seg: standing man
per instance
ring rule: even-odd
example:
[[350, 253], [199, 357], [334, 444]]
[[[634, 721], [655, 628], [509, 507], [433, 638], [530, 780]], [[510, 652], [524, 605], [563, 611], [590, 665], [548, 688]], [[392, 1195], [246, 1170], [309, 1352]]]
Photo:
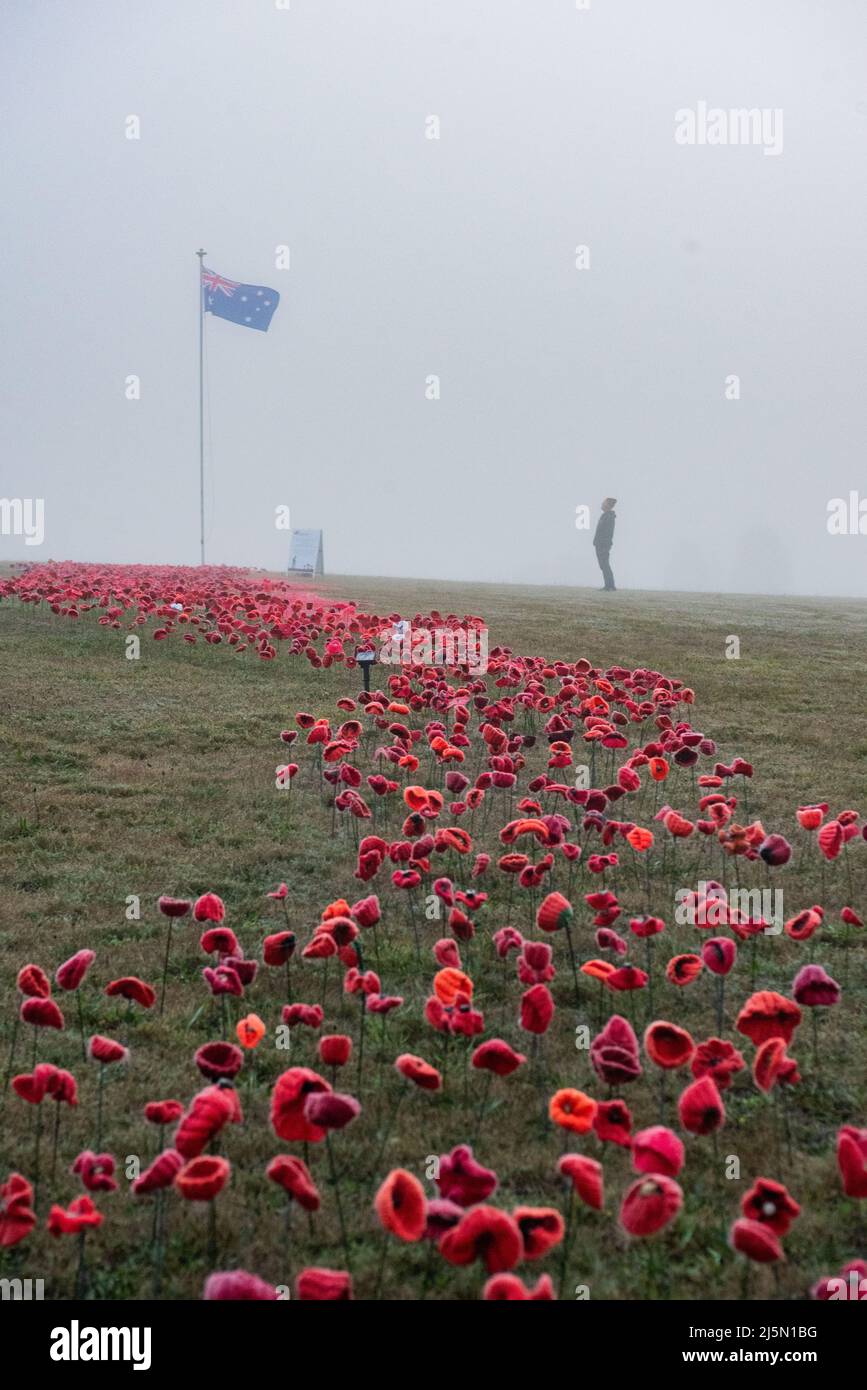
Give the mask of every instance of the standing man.
[[612, 544], [616, 518], [614, 510], [616, 499], [610, 497], [603, 500], [601, 507], [601, 513], [594, 535], [593, 542], [599, 566], [603, 576], [605, 591], [615, 591], [614, 577], [609, 562], [609, 557]]

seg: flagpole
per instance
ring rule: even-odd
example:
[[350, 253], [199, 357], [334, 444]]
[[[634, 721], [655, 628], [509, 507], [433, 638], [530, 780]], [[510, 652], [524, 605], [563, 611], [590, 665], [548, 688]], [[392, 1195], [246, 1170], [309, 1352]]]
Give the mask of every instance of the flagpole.
[[199, 450], [200, 496], [200, 564], [205, 565], [204, 480], [204, 401], [203, 368], [204, 309], [202, 282], [203, 258], [207, 251], [199, 249], [196, 254], [200, 262], [200, 268], [198, 278], [199, 320], [199, 424], [200, 446]]

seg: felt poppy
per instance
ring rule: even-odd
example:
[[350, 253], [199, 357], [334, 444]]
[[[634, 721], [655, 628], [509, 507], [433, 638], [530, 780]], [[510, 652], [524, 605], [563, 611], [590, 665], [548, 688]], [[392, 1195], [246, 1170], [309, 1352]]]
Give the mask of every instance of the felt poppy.
[[283, 1188], [287, 1195], [306, 1211], [313, 1212], [319, 1209], [321, 1202], [320, 1195], [307, 1166], [302, 1159], [293, 1155], [280, 1154], [271, 1160], [266, 1170], [268, 1178]]
[[651, 1236], [669, 1224], [677, 1215], [683, 1204], [682, 1190], [672, 1178], [657, 1173], [645, 1175], [634, 1182], [628, 1189], [623, 1199], [619, 1216], [621, 1225], [628, 1234], [638, 1237]]
[[243, 1055], [238, 1047], [228, 1042], [213, 1042], [201, 1046], [195, 1053], [195, 1061], [199, 1070], [208, 1080], [216, 1082], [222, 1079], [233, 1079], [241, 1069], [243, 1062]]
[[287, 930], [267, 936], [263, 941], [263, 957], [265, 964], [274, 967], [283, 966], [291, 959], [296, 947], [296, 934], [292, 931]]
[[66, 1209], [57, 1204], [51, 1206], [46, 1229], [54, 1236], [69, 1234], [81, 1234], [102, 1224], [104, 1217], [97, 1209], [89, 1196], [83, 1195], [72, 1201]]
[[283, 1073], [277, 1080], [272, 1091], [270, 1111], [270, 1120], [277, 1137], [287, 1142], [299, 1141], [318, 1142], [324, 1138], [325, 1131], [308, 1120], [305, 1114], [305, 1106], [308, 1095], [314, 1092], [327, 1092], [332, 1089], [327, 1081], [309, 1068], [303, 1067], [294, 1067]]
[[700, 957], [692, 953], [676, 955], [670, 959], [666, 968], [666, 977], [670, 983], [680, 986], [686, 986], [693, 982], [700, 974], [703, 968], [703, 963]]
[[711, 1038], [697, 1045], [691, 1064], [692, 1075], [697, 1079], [706, 1075], [712, 1076], [719, 1090], [725, 1090], [731, 1085], [734, 1074], [744, 1069], [745, 1063], [742, 1055], [729, 1041], [716, 1038]]
[[714, 937], [706, 940], [702, 945], [701, 954], [703, 963], [710, 971], [718, 976], [726, 976], [734, 966], [737, 955], [737, 944], [728, 938]]
[[823, 914], [821, 910], [814, 907], [805, 909], [792, 918], [787, 920], [784, 925], [785, 933], [792, 939], [798, 941], [808, 940], [821, 926], [823, 921]]
[[180, 1101], [171, 1099], [167, 1100], [146, 1102], [143, 1113], [145, 1120], [159, 1126], [163, 1126], [178, 1120], [183, 1113], [184, 1107]]
[[796, 1061], [788, 1056], [785, 1041], [778, 1037], [772, 1037], [763, 1042], [757, 1050], [753, 1065], [753, 1078], [757, 1087], [766, 1093], [770, 1092], [776, 1084], [797, 1084], [800, 1080]]
[[591, 1063], [598, 1077], [608, 1085], [618, 1085], [635, 1080], [642, 1072], [639, 1055], [637, 1038], [629, 1022], [619, 1015], [612, 1015], [602, 1030], [591, 1043], [590, 1054]]
[[458, 993], [466, 995], [468, 999], [472, 999], [473, 989], [473, 984], [469, 977], [461, 971], [451, 967], [440, 970], [434, 977], [433, 986], [435, 995], [444, 1006], [449, 1007], [454, 1006]]
[[189, 1161], [178, 1173], [175, 1179], [175, 1186], [185, 1200], [198, 1201], [211, 1201], [221, 1192], [230, 1176], [231, 1170], [229, 1162], [224, 1158], [214, 1155], [201, 1155]]
[[36, 1027], [42, 1027], [62, 1031], [65, 1027], [63, 1014], [53, 999], [43, 997], [29, 996], [22, 1001], [20, 1008], [20, 1017], [22, 1021]]
[[800, 1206], [791, 1196], [784, 1185], [775, 1180], [759, 1177], [749, 1191], [742, 1196], [741, 1209], [744, 1217], [768, 1227], [778, 1236], [782, 1237], [786, 1235], [800, 1212]]
[[229, 928], [220, 926], [215, 926], [204, 931], [201, 936], [199, 944], [204, 954], [219, 954], [223, 956], [240, 956], [241, 949], [235, 933]]
[[520, 1026], [526, 1031], [536, 1035], [543, 1035], [550, 1026], [555, 1010], [553, 997], [545, 984], [538, 984], [533, 986], [522, 995], [520, 1010]]
[[55, 980], [59, 988], [69, 992], [74, 991], [79, 988], [95, 958], [95, 952], [88, 949], [81, 949], [60, 966], [55, 973]]
[[725, 1120], [725, 1108], [719, 1091], [711, 1075], [706, 1074], [688, 1085], [682, 1093], [678, 1102], [678, 1108], [681, 1124], [688, 1132], [699, 1135], [709, 1134], [720, 1128]]
[[346, 1272], [317, 1267], [309, 1267], [300, 1272], [295, 1281], [296, 1295], [299, 1301], [350, 1301], [352, 1297], [352, 1276]]
[[114, 1177], [116, 1164], [113, 1156], [108, 1153], [97, 1154], [90, 1150], [86, 1150], [79, 1154], [69, 1170], [80, 1177], [83, 1186], [90, 1192], [111, 1192], [117, 1190], [118, 1184]]
[[662, 1125], [657, 1125], [641, 1131], [634, 1136], [632, 1144], [632, 1162], [634, 1170], [639, 1173], [660, 1173], [671, 1178], [677, 1177], [683, 1166], [685, 1154], [683, 1142], [673, 1131]]
[[102, 1035], [93, 1035], [90, 1039], [88, 1045], [88, 1053], [91, 1059], [103, 1065], [129, 1060], [129, 1051], [119, 1043]]
[[733, 1249], [756, 1263], [770, 1263], [784, 1259], [782, 1248], [777, 1237], [768, 1225], [745, 1218], [740, 1218], [733, 1223], [729, 1233], [729, 1243]]
[[31, 963], [26, 965], [19, 970], [16, 981], [17, 988], [19, 992], [29, 998], [40, 999], [47, 999], [51, 993], [51, 987], [49, 979], [45, 972], [40, 966]]
[[602, 1210], [604, 1205], [604, 1176], [602, 1166], [597, 1160], [578, 1154], [565, 1154], [558, 1160], [558, 1171], [569, 1181], [583, 1203], [595, 1210]]
[[158, 899], [158, 909], [164, 915], [173, 918], [183, 917], [189, 913], [193, 905], [190, 900], [174, 898], [163, 894]]
[[773, 1037], [781, 1038], [788, 1044], [801, 1020], [801, 1010], [796, 1003], [773, 991], [761, 991], [752, 995], [746, 1002], [740, 1012], [735, 1025], [738, 1032], [748, 1037], [756, 1046]]
[[132, 1182], [132, 1191], [134, 1195], [146, 1195], [172, 1186], [185, 1161], [182, 1155], [173, 1147], [161, 1151], [148, 1167]]
[[320, 1060], [325, 1066], [340, 1067], [347, 1065], [352, 1051], [352, 1039], [345, 1035], [325, 1035], [319, 1039], [318, 1049]]
[[628, 1108], [621, 1099], [598, 1102], [592, 1128], [601, 1142], [612, 1142], [629, 1149], [631, 1143], [632, 1116]]
[[628, 992], [646, 987], [649, 981], [648, 973], [638, 968], [627, 964], [613, 970], [605, 976], [604, 984], [611, 990], [617, 992]]
[[213, 1085], [202, 1090], [194, 1097], [182, 1118], [174, 1136], [174, 1146], [186, 1160], [200, 1155], [212, 1138], [216, 1136], [226, 1123], [232, 1122], [234, 1115], [231, 1089]]
[[108, 997], [118, 996], [138, 1004], [145, 1009], [153, 1007], [157, 995], [153, 988], [137, 977], [130, 976], [120, 978], [111, 982], [106, 986], [105, 993]]
[[265, 1025], [258, 1015], [252, 1013], [237, 1022], [236, 1029], [236, 1034], [242, 1046], [248, 1049], [254, 1049], [262, 1040], [266, 1033]]
[[10, 1248], [26, 1238], [36, 1225], [36, 1215], [32, 1205], [33, 1199], [33, 1190], [31, 1184], [20, 1174], [12, 1172], [6, 1182], [0, 1185], [0, 1248]]
[[224, 920], [225, 908], [223, 901], [215, 894], [210, 891], [198, 897], [193, 907], [193, 916], [196, 921], [208, 921], [220, 923]]
[[274, 1301], [278, 1299], [278, 1290], [260, 1277], [243, 1270], [211, 1273], [206, 1280], [202, 1296], [204, 1301]]
[[374, 1205], [378, 1217], [383, 1227], [402, 1240], [411, 1243], [420, 1240], [424, 1233], [426, 1221], [426, 1200], [423, 1187], [414, 1175], [403, 1169], [395, 1169], [389, 1174], [376, 1193]]
[[472, 1066], [477, 1069], [484, 1070], [499, 1076], [508, 1076], [526, 1062], [526, 1057], [513, 1049], [508, 1043], [501, 1039], [491, 1039], [477, 1046], [471, 1056]]
[[305, 1101], [304, 1114], [309, 1123], [326, 1131], [343, 1129], [361, 1113], [361, 1104], [350, 1095], [333, 1092], [311, 1092]]
[[439, 1071], [420, 1057], [410, 1054], [401, 1054], [396, 1060], [394, 1065], [401, 1076], [423, 1090], [433, 1091], [440, 1090], [442, 1083], [442, 1077]]
[[546, 932], [554, 932], [564, 928], [568, 928], [574, 918], [574, 912], [571, 904], [560, 892], [552, 892], [545, 897], [539, 907], [536, 914], [536, 924], [539, 929]]
[[439, 1243], [439, 1250], [447, 1262], [459, 1266], [469, 1265], [476, 1260], [482, 1261], [489, 1275], [511, 1270], [523, 1256], [523, 1242], [520, 1230], [513, 1218], [506, 1213], [488, 1205], [477, 1205], [468, 1210], [458, 1223], [444, 1234]]
[[563, 1129], [579, 1134], [589, 1132], [592, 1128], [597, 1106], [595, 1101], [582, 1092], [572, 1088], [565, 1088], [557, 1091], [551, 1098], [549, 1104], [549, 1119]]
[[458, 1145], [449, 1154], [440, 1156], [439, 1171], [435, 1179], [441, 1198], [455, 1203], [462, 1208], [469, 1207], [486, 1200], [497, 1187], [498, 1181], [496, 1173], [480, 1164], [474, 1157], [471, 1145]]
[[553, 1301], [555, 1296], [551, 1276], [546, 1274], [541, 1276], [531, 1290], [517, 1275], [502, 1273], [493, 1276], [485, 1283], [482, 1295], [483, 1301]]
[[647, 1055], [658, 1067], [665, 1069], [675, 1069], [690, 1063], [695, 1050], [695, 1044], [688, 1031], [666, 1021], [657, 1021], [650, 1024], [644, 1033], [644, 1048]]
[[291, 1028], [298, 1026], [305, 1026], [315, 1030], [321, 1026], [324, 1018], [324, 1011], [320, 1005], [309, 1005], [301, 1003], [297, 1003], [284, 1006], [281, 1012], [281, 1017], [284, 1024]]
[[841, 992], [840, 987], [819, 964], [804, 965], [795, 977], [792, 987], [793, 996], [798, 1004], [807, 1007], [830, 1007], [839, 1002]]
[[836, 1155], [844, 1192], [848, 1196], [859, 1199], [867, 1198], [867, 1129], [860, 1129], [847, 1125], [838, 1130]]
[[818, 828], [829, 808], [828, 803], [800, 806], [796, 813], [797, 819], [802, 828], [809, 831]]
[[520, 1206], [513, 1209], [512, 1216], [520, 1231], [524, 1246], [524, 1258], [530, 1260], [542, 1258], [563, 1239], [565, 1224], [561, 1213], [553, 1208]]

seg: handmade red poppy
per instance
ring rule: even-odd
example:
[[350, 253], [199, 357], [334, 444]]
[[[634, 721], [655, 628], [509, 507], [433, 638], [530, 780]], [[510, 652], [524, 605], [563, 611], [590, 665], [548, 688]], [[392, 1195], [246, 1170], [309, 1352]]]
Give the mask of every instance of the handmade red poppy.
[[680, 986], [686, 986], [693, 982], [701, 973], [703, 969], [702, 958], [692, 952], [671, 957], [666, 968], [666, 977], [670, 983]]
[[714, 937], [705, 941], [702, 946], [701, 954], [704, 965], [713, 973], [719, 976], [726, 976], [734, 966], [737, 955], [737, 944], [728, 938]]
[[595, 1210], [602, 1210], [604, 1205], [604, 1178], [602, 1165], [596, 1160], [584, 1155], [574, 1154], [564, 1154], [558, 1162], [558, 1170], [569, 1181], [583, 1203]]
[[555, 1010], [553, 998], [546, 985], [538, 984], [533, 986], [522, 995], [520, 1011], [520, 1025], [525, 1031], [538, 1035], [544, 1034], [550, 1026]]
[[288, 929], [268, 936], [263, 941], [263, 957], [265, 964], [275, 967], [283, 966], [291, 959], [296, 947], [296, 934]]
[[201, 1155], [188, 1162], [178, 1173], [175, 1179], [175, 1185], [183, 1198], [193, 1201], [211, 1201], [221, 1192], [230, 1177], [231, 1169], [229, 1162], [224, 1158], [213, 1155]]
[[218, 1086], [211, 1086], [198, 1093], [192, 1100], [175, 1133], [173, 1146], [188, 1160], [201, 1154], [211, 1139], [216, 1136], [226, 1123], [232, 1122], [234, 1113], [231, 1088], [224, 1089]]
[[485, 1201], [497, 1187], [498, 1181], [496, 1173], [482, 1165], [474, 1158], [472, 1148], [468, 1145], [458, 1145], [449, 1154], [441, 1156], [437, 1175], [435, 1181], [442, 1198], [465, 1208]]
[[661, 1230], [675, 1218], [683, 1204], [682, 1190], [674, 1180], [662, 1174], [649, 1174], [639, 1179], [630, 1186], [625, 1195], [620, 1210], [620, 1223], [628, 1234], [639, 1237], [647, 1237]]
[[31, 1185], [20, 1173], [12, 1172], [7, 1181], [0, 1186], [0, 1248], [10, 1248], [26, 1238], [34, 1228], [37, 1218], [32, 1206], [33, 1198], [33, 1190]]
[[591, 1130], [597, 1106], [595, 1101], [581, 1091], [571, 1088], [564, 1088], [557, 1091], [551, 1098], [549, 1104], [549, 1118], [560, 1127], [574, 1133], [585, 1133]]
[[196, 1050], [195, 1061], [200, 1073], [210, 1081], [232, 1080], [239, 1072], [244, 1064], [244, 1056], [240, 1048], [229, 1042], [204, 1043]]
[[756, 1263], [770, 1263], [784, 1259], [783, 1250], [777, 1237], [768, 1225], [745, 1218], [740, 1218], [733, 1223], [729, 1233], [729, 1243], [733, 1249]]
[[343, 1129], [361, 1113], [361, 1104], [350, 1095], [333, 1092], [312, 1092], [306, 1099], [304, 1113], [308, 1122], [327, 1131]]
[[551, 1275], [543, 1274], [531, 1289], [517, 1276], [506, 1273], [493, 1275], [484, 1286], [482, 1297], [484, 1301], [553, 1301], [555, 1296]]
[[692, 1134], [703, 1135], [712, 1133], [723, 1125], [725, 1120], [725, 1108], [719, 1091], [711, 1075], [705, 1075], [689, 1084], [682, 1093], [678, 1102], [678, 1110], [682, 1127]]
[[210, 921], [218, 923], [224, 921], [225, 909], [223, 901], [215, 894], [210, 891], [198, 897], [193, 907], [193, 916], [196, 921]]
[[677, 1177], [683, 1166], [685, 1153], [683, 1143], [673, 1131], [664, 1126], [658, 1125], [641, 1131], [634, 1136], [632, 1144], [632, 1162], [634, 1170], [639, 1173], [659, 1173], [672, 1178]]
[[642, 1072], [637, 1038], [629, 1022], [619, 1015], [613, 1015], [591, 1044], [590, 1053], [591, 1063], [598, 1077], [608, 1085], [619, 1085], [635, 1080]]
[[206, 1280], [202, 1296], [204, 1301], [274, 1301], [278, 1299], [278, 1290], [260, 1277], [243, 1270], [232, 1271], [211, 1273]]
[[831, 1007], [839, 1002], [841, 991], [839, 984], [829, 976], [820, 965], [810, 964], [802, 967], [795, 977], [792, 987], [795, 1002], [805, 1007]]
[[103, 1065], [129, 1060], [129, 1052], [123, 1045], [102, 1035], [93, 1035], [90, 1039], [88, 1045], [88, 1052], [91, 1059]]
[[104, 1217], [97, 1209], [89, 1196], [83, 1195], [72, 1201], [66, 1209], [57, 1204], [51, 1205], [46, 1229], [54, 1236], [83, 1233], [102, 1224]]
[[106, 987], [105, 994], [109, 997], [119, 996], [131, 1002], [135, 1002], [145, 1009], [150, 1009], [155, 1004], [156, 994], [153, 988], [137, 977], [130, 976], [111, 981]]
[[327, 1035], [320, 1038], [318, 1046], [320, 1061], [325, 1065], [336, 1067], [346, 1066], [350, 1058], [352, 1050], [352, 1039], [345, 1035]]
[[466, 1212], [462, 1219], [439, 1240], [439, 1251], [449, 1263], [462, 1267], [480, 1259], [489, 1274], [511, 1270], [523, 1256], [523, 1242], [520, 1230], [513, 1218], [504, 1212], [486, 1205], [479, 1205]]
[[536, 914], [536, 922], [539, 929], [548, 932], [553, 932], [569, 927], [574, 917], [574, 913], [571, 903], [560, 892], [552, 892], [545, 897], [539, 907]]
[[42, 997], [29, 996], [23, 1000], [20, 1007], [20, 1017], [22, 1021], [35, 1027], [43, 1027], [62, 1031], [65, 1027], [63, 1014], [53, 999]]
[[867, 1198], [867, 1129], [860, 1129], [847, 1125], [840, 1128], [837, 1137], [837, 1160], [844, 1192], [847, 1196], [859, 1199]]
[[147, 1102], [144, 1107], [144, 1116], [147, 1121], [156, 1125], [163, 1126], [176, 1121], [180, 1119], [184, 1109], [183, 1104], [179, 1101], [171, 1099], [167, 1100]]
[[59, 988], [69, 992], [78, 989], [95, 959], [95, 952], [88, 949], [81, 949], [60, 966], [55, 973], [55, 980]]
[[395, 1169], [389, 1174], [376, 1193], [374, 1205], [378, 1218], [385, 1229], [407, 1242], [415, 1242], [421, 1239], [424, 1233], [426, 1221], [426, 1200], [423, 1187], [414, 1175], [403, 1169]]
[[491, 1039], [479, 1045], [474, 1051], [471, 1060], [474, 1068], [487, 1071], [499, 1076], [508, 1076], [526, 1062], [526, 1057], [513, 1049], [508, 1043], [501, 1039]]
[[266, 1171], [268, 1178], [283, 1188], [285, 1192], [305, 1210], [312, 1212], [319, 1209], [321, 1201], [320, 1195], [307, 1166], [302, 1159], [293, 1155], [280, 1154], [270, 1161]]
[[350, 1301], [352, 1297], [352, 1276], [347, 1272], [315, 1267], [311, 1267], [300, 1272], [296, 1279], [296, 1295], [299, 1301]]
[[86, 1150], [78, 1155], [70, 1170], [74, 1174], [79, 1175], [83, 1186], [90, 1192], [111, 1192], [117, 1190], [118, 1184], [114, 1177], [116, 1164], [113, 1156], [109, 1153], [96, 1153], [90, 1150]]
[[324, 1139], [326, 1131], [307, 1120], [304, 1109], [308, 1095], [314, 1092], [327, 1092], [331, 1090], [329, 1082], [307, 1067], [294, 1067], [286, 1071], [278, 1078], [272, 1091], [270, 1113], [271, 1124], [277, 1136], [287, 1142], [299, 1141], [318, 1142]]
[[512, 1216], [519, 1229], [524, 1245], [524, 1258], [530, 1260], [542, 1258], [563, 1239], [565, 1224], [560, 1212], [553, 1208], [520, 1206], [513, 1209]]
[[47, 999], [51, 993], [51, 986], [48, 977], [43, 969], [39, 966], [31, 963], [26, 965], [19, 970], [16, 982], [19, 992], [29, 998], [40, 999]]
[[185, 1161], [182, 1155], [175, 1148], [163, 1149], [152, 1162], [132, 1184], [132, 1192], [136, 1195], [145, 1195], [172, 1186]]
[[649, 1058], [658, 1066], [664, 1069], [675, 1069], [685, 1065], [691, 1060], [695, 1047], [692, 1037], [686, 1030], [666, 1021], [657, 1021], [650, 1024], [644, 1033], [644, 1049]]
[[716, 1038], [712, 1038], [697, 1045], [691, 1066], [692, 1075], [697, 1079], [706, 1075], [711, 1075], [720, 1091], [727, 1089], [731, 1084], [735, 1073], [742, 1070], [745, 1065], [742, 1054], [728, 1041]]
[[171, 918], [178, 918], [187, 915], [190, 911], [193, 905], [191, 901], [163, 895], [158, 898], [158, 908], [161, 913]]
[[752, 995], [745, 1003], [738, 1016], [736, 1023], [737, 1031], [750, 1038], [753, 1043], [758, 1045], [771, 1038], [781, 1038], [788, 1044], [801, 1020], [801, 1010], [796, 1003], [773, 991], [761, 991]]
[[632, 1117], [628, 1108], [622, 1100], [598, 1101], [592, 1128], [601, 1142], [612, 1142], [629, 1149], [631, 1143], [631, 1133]]
[[752, 1188], [741, 1198], [741, 1209], [744, 1217], [769, 1227], [776, 1235], [782, 1237], [786, 1235], [800, 1212], [800, 1206], [791, 1196], [784, 1185], [774, 1180], [760, 1177], [755, 1182]]

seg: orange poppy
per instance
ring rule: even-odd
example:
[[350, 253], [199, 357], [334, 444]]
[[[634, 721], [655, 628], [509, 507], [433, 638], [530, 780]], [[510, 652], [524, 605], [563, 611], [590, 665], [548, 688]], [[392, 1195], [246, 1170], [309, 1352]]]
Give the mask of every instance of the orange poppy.
[[654, 843], [654, 837], [651, 831], [645, 828], [636, 825], [630, 830], [626, 836], [627, 841], [636, 852], [643, 853], [649, 849]]
[[549, 1103], [549, 1118], [556, 1124], [565, 1129], [575, 1133], [585, 1133], [591, 1130], [598, 1104], [584, 1093], [572, 1088], [564, 1088], [554, 1093]]
[[474, 985], [470, 977], [463, 972], [455, 968], [447, 967], [437, 973], [433, 981], [433, 986], [436, 996], [445, 1007], [453, 1007], [458, 994], [464, 994], [468, 999], [472, 999]]
[[248, 1049], [254, 1049], [265, 1036], [266, 1030], [264, 1023], [258, 1015], [252, 1013], [238, 1021], [236, 1028], [236, 1034], [241, 1045]]
[[600, 981], [605, 981], [611, 974], [615, 973], [617, 967], [610, 962], [599, 959], [591, 959], [583, 964], [580, 968], [580, 972]]

